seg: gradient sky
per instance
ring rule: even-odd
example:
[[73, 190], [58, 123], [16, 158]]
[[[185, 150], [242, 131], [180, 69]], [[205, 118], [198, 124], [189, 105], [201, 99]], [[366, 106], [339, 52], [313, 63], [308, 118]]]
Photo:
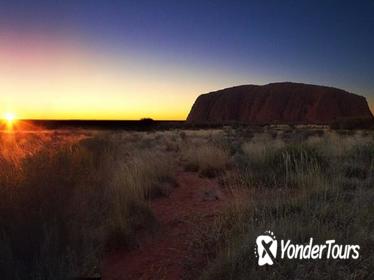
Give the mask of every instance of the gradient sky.
[[367, 97], [372, 109], [374, 104], [374, 1], [222, 1], [218, 0], [202, 1], [154, 1], [66, 0], [34, 1], [0, 0], [0, 112], [14, 112], [20, 118], [79, 119], [137, 119], [150, 116], [155, 119], [185, 119], [196, 97], [201, 93], [240, 84], [262, 84], [279, 81], [293, 81], [335, 86]]

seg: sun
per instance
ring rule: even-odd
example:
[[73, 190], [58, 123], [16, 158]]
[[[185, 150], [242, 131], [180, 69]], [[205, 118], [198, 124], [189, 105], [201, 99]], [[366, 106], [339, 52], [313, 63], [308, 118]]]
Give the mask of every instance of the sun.
[[7, 113], [4, 113], [4, 118], [8, 123], [12, 123], [14, 122], [16, 117], [14, 113], [9, 112], [5, 112]]

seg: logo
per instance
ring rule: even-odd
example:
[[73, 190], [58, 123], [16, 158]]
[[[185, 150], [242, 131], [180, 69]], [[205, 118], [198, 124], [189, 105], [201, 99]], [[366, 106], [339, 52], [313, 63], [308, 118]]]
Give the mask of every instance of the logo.
[[273, 232], [269, 231], [266, 231], [263, 235], [259, 235], [256, 240], [258, 263], [259, 266], [262, 266], [266, 264], [271, 265], [273, 265], [275, 259], [277, 254], [277, 248], [278, 246], [276, 238]]
[[327, 240], [322, 244], [314, 244], [314, 239], [310, 238], [308, 243], [304, 244], [295, 244], [290, 241], [292, 240], [283, 240], [277, 241], [276, 237], [272, 231], [265, 231], [264, 234], [260, 235], [256, 238], [255, 254], [258, 259], [258, 266], [269, 265], [273, 265], [277, 257], [278, 246], [280, 251], [279, 258], [282, 259], [298, 259], [302, 260], [333, 259], [358, 259], [360, 255], [359, 253], [360, 247], [359, 245], [348, 245], [336, 244], [336, 240]]

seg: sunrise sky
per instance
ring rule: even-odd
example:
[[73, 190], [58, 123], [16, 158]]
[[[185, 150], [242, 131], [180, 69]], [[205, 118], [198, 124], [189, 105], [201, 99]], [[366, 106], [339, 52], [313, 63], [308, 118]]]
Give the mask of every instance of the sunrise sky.
[[373, 110], [374, 99], [374, 1], [212, 1], [104, 1], [87, 0], [35, 1], [0, 0], [0, 113], [14, 112], [18, 118], [33, 119], [136, 119], [144, 117], [159, 119], [185, 119], [196, 97], [201, 93], [241, 84], [262, 84], [279, 81], [294, 81], [334, 86], [366, 96]]

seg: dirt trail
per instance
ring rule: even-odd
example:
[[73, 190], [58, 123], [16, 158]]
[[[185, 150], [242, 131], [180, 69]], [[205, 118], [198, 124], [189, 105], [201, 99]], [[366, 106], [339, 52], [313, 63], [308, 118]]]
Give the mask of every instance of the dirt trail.
[[131, 250], [121, 250], [106, 258], [103, 269], [102, 279], [106, 280], [133, 279], [182, 279], [186, 271], [184, 265], [188, 257], [191, 256], [190, 244], [196, 232], [196, 228], [201, 224], [208, 224], [213, 221], [214, 217], [221, 211], [226, 204], [226, 197], [228, 196], [221, 192], [216, 179], [212, 179], [200, 178], [197, 173], [193, 173], [181, 171], [177, 175], [178, 187], [173, 190], [169, 197], [165, 197], [154, 199], [151, 203], [152, 210], [160, 224], [160, 229], [156, 234], [145, 237], [140, 242], [139, 248]]

